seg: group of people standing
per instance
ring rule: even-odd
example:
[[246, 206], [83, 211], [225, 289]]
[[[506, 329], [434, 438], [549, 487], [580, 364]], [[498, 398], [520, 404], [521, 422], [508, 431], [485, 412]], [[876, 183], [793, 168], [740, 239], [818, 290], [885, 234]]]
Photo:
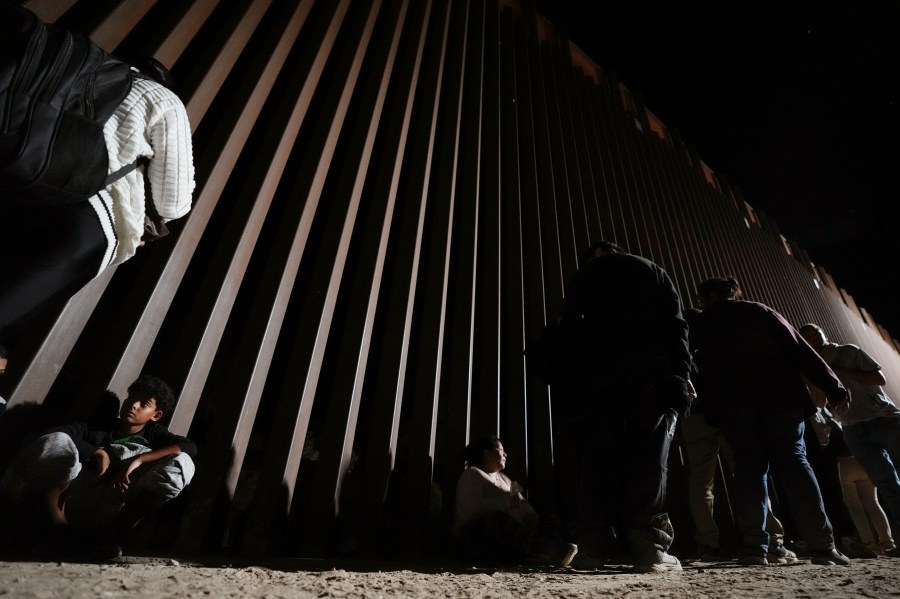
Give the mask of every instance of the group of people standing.
[[[733, 474], [733, 505], [741, 542], [735, 556], [743, 566], [798, 562], [797, 553], [786, 545], [784, 526], [772, 513], [769, 478], [777, 480], [781, 502], [790, 510], [796, 544], [815, 565], [846, 565], [851, 562], [838, 545], [815, 473], [808, 462], [805, 428], [824, 418], [840, 430], [850, 451], [872, 484], [859, 486], [858, 536], [877, 553], [898, 558], [880, 498], [897, 530], [900, 524], [900, 480], [895, 465], [900, 459], [900, 411], [880, 388], [885, 382], [880, 366], [858, 346], [830, 344], [819, 326], [807, 323], [798, 331], [778, 312], [762, 304], [741, 299], [741, 288], [735, 278], [711, 278], [698, 285], [695, 308], [683, 313], [677, 289], [663, 269], [606, 241], [589, 246], [569, 287], [558, 324], [568, 366], [566, 381], [551, 383], [558, 440], [570, 440], [576, 451], [574, 513], [552, 534], [537, 516], [521, 517], [522, 490], [500, 475], [506, 458], [501, 441], [491, 436], [469, 445], [467, 467], [457, 487], [455, 537], [464, 556], [506, 559], [543, 557], [547, 563], [588, 568], [627, 561], [640, 573], [681, 570], [681, 561], [669, 552], [675, 532], [666, 509], [668, 455], [680, 423], [689, 473], [690, 500], [701, 560], [730, 559], [722, 548], [713, 514], [713, 483], [720, 452]], [[487, 459], [493, 451], [504, 458], [494, 463]], [[854, 485], [849, 466], [845, 491]], [[472, 539], [478, 539], [479, 552], [472, 552]]]

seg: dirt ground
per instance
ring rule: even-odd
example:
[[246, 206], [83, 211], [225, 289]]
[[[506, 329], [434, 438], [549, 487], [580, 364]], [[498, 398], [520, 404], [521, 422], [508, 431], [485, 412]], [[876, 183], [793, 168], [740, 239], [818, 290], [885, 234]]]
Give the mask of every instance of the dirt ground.
[[883, 557], [856, 561], [848, 567], [824, 567], [805, 563], [760, 567], [740, 567], [731, 561], [714, 564], [697, 562], [685, 563], [684, 572], [661, 574], [633, 574], [625, 566], [589, 571], [546, 569], [493, 570], [443, 566], [431, 563], [414, 565], [358, 563], [327, 563], [314, 560], [284, 560], [269, 567], [186, 563], [170, 558], [122, 558], [119, 563], [102, 565], [78, 563], [0, 562], [0, 597], [16, 599], [118, 597], [163, 598], [371, 598], [390, 597], [431, 598], [469, 597], [494, 599], [528, 597], [625, 597], [635, 599], [663, 597], [694, 597], [701, 598], [744, 597], [751, 598], [806, 597], [813, 598], [900, 597], [900, 560]]

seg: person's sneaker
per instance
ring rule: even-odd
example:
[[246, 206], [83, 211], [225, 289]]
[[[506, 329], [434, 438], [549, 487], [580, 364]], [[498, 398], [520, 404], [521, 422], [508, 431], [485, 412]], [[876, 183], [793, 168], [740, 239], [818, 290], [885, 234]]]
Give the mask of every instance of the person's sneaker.
[[633, 566], [633, 570], [638, 573], [664, 572], [679, 571], [683, 569], [678, 558], [662, 551], [657, 551], [656, 556], [652, 561], [646, 562], [636, 562]]
[[842, 554], [836, 547], [835, 549], [825, 550], [814, 550], [810, 552], [810, 558], [812, 563], [818, 565], [824, 565], [828, 566], [835, 565], [850, 565], [851, 561], [848, 557]]
[[842, 540], [842, 545], [843, 553], [848, 557], [854, 559], [872, 559], [878, 557], [878, 553], [869, 546], [857, 539], [850, 537], [844, 537]]
[[748, 566], [766, 566], [769, 562], [765, 553], [760, 549], [747, 548], [740, 553], [737, 561], [739, 565]]
[[887, 557], [894, 558], [900, 558], [900, 547], [894, 547], [886, 550], [882, 553]]
[[700, 561], [707, 562], [713, 562], [724, 561], [728, 559], [728, 557], [720, 547], [716, 547], [700, 545], [698, 548], [699, 557]]
[[797, 556], [793, 551], [787, 549], [782, 545], [777, 545], [775, 546], [770, 546], [765, 557], [766, 561], [771, 564], [792, 564], [800, 562]]
[[549, 554], [554, 564], [560, 567], [568, 567], [572, 562], [578, 552], [578, 548], [577, 545], [570, 543], [559, 543], [551, 548]]

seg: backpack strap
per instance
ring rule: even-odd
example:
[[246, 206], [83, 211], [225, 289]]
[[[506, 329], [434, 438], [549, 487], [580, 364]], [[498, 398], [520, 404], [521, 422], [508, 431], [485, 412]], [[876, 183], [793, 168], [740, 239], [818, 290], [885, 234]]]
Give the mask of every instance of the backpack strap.
[[147, 157], [141, 156], [136, 159], [135, 161], [120, 168], [107, 176], [103, 183], [102, 188], [104, 189], [116, 181], [122, 178], [139, 167], [148, 163], [149, 161]]

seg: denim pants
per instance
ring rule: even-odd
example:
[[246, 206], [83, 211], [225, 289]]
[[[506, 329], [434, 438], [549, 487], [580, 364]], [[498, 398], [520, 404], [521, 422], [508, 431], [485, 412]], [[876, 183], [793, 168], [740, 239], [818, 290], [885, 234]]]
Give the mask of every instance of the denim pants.
[[[730, 475], [735, 469], [735, 457], [720, 428], [709, 425], [705, 413], [699, 412], [680, 419], [681, 433], [688, 466], [688, 493], [689, 505], [695, 526], [695, 541], [701, 547], [720, 548], [720, 531], [714, 517], [715, 499], [714, 495], [715, 477], [720, 457], [724, 460]], [[784, 536], [784, 530], [781, 523], [772, 512], [770, 505], [767, 513], [765, 530], [769, 534], [771, 543], [781, 543]]]
[[896, 466], [900, 461], [900, 417], [885, 417], [843, 427], [845, 441], [856, 459], [862, 466], [877, 489], [879, 501], [889, 513], [894, 530], [900, 530], [900, 481]]
[[766, 553], [771, 539], [765, 529], [768, 501], [768, 485], [767, 476], [771, 465], [784, 491], [790, 511], [795, 514], [797, 529], [812, 550], [829, 550], [835, 548], [832, 528], [825, 511], [820, 489], [806, 456], [806, 448], [803, 436], [805, 427], [803, 410], [799, 408], [730, 406], [727, 413], [717, 414], [717, 422], [725, 434], [735, 454], [735, 497], [738, 521], [746, 551]]

